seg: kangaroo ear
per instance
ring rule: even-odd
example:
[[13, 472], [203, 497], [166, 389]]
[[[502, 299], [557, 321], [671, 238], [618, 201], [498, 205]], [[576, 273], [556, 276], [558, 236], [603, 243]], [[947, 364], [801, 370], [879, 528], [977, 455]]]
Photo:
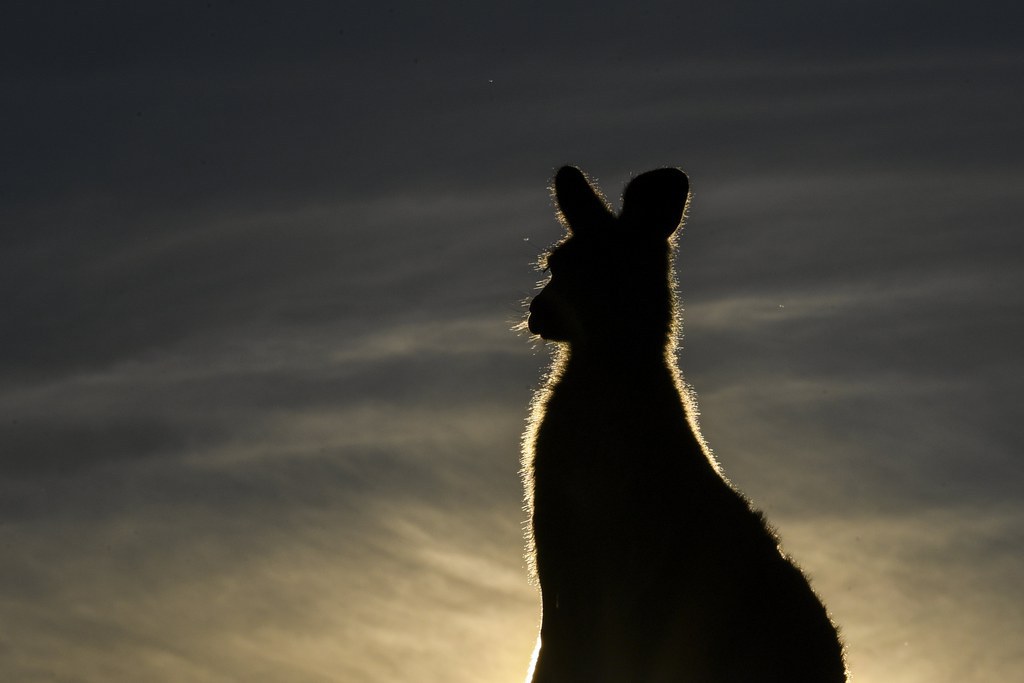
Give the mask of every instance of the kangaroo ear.
[[557, 173], [554, 180], [554, 192], [561, 220], [571, 232], [578, 234], [607, 227], [614, 223], [615, 218], [602, 194], [593, 187], [580, 169], [572, 166], [563, 166]]
[[674, 168], [665, 168], [644, 173], [633, 179], [627, 186], [624, 192], [620, 220], [627, 225], [657, 232], [667, 238], [678, 228], [684, 216], [689, 194], [689, 185], [687, 176], [681, 170]]

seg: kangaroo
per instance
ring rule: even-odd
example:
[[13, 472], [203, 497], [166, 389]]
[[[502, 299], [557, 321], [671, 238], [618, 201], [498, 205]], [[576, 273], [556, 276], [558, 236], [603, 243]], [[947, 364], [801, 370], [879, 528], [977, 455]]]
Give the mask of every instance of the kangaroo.
[[681, 170], [670, 168], [643, 173], [627, 184], [618, 216], [579, 169], [566, 166], [554, 178], [554, 194], [566, 237], [540, 259], [551, 278], [531, 302], [526, 326], [532, 334], [555, 343], [555, 357], [545, 383], [535, 396], [522, 451], [531, 566], [540, 587], [542, 615], [540, 634], [527, 680], [533, 683], [749, 683], [768, 682], [833, 683], [847, 680], [843, 652], [837, 630], [803, 574], [780, 549], [779, 539], [759, 512], [725, 479], [697, 428], [693, 401], [682, 380], [676, 360], [678, 320], [672, 264], [674, 238], [689, 204], [689, 181]]

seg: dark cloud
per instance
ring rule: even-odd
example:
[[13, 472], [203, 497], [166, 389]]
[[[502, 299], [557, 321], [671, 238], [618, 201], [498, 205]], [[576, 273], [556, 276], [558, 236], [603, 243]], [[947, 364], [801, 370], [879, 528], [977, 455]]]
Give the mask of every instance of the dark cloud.
[[575, 1], [554, 6], [539, 2], [469, 7], [445, 1], [425, 7], [414, 3], [394, 3], [385, 7], [336, 5], [328, 2], [305, 3], [302, 8], [286, 8], [274, 3], [190, 2], [167, 5], [116, 3], [86, 7], [73, 3], [50, 3], [45, 6], [22, 5], [15, 9], [18, 23], [8, 30], [8, 53], [58, 73], [110, 69], [134, 60], [148, 66], [175, 61], [185, 68], [198, 68], [213, 62], [270, 64], [346, 57], [420, 54], [424, 58], [450, 54], [513, 57], [512, 47], [555, 54], [590, 49], [603, 58], [621, 58], [630, 46], [642, 45], [646, 55], [658, 56], [679, 49], [697, 53], [826, 51], [863, 54], [1002, 45], [1017, 46], [1011, 26], [1021, 11], [1014, 3], [993, 0], [967, 8], [946, 2], [869, 2], [824, 8], [811, 2], [794, 2], [769, 8], [755, 2], [702, 5], [658, 2], [597, 6]]
[[[666, 158], [699, 159], [710, 129], [716, 132], [708, 153], [738, 163], [756, 147], [789, 161], [796, 131], [804, 148], [833, 156], [896, 155], [901, 149], [939, 159], [964, 155], [985, 158], [1019, 149], [1000, 112], [1020, 101], [1011, 76], [1021, 71], [1015, 42], [999, 38], [1019, 10], [988, 3], [973, 13], [958, 7], [954, 24], [940, 5], [880, 4], [824, 10], [803, 3], [767, 10], [752, 2], [724, 10], [652, 5], [647, 13], [633, 6], [581, 12], [535, 8], [395, 7], [377, 12], [315, 5], [298, 12], [263, 6], [197, 5], [80, 9], [9, 22], [12, 80], [5, 184], [16, 197], [39, 199], [67, 193], [90, 200], [111, 198], [110, 186], [133, 190], [115, 193], [120, 212], [136, 203], [188, 204], [286, 201], [297, 195], [381, 192], [389, 185], [422, 182], [426, 170], [435, 182], [464, 183], [462, 168], [474, 167], [475, 182], [507, 184], [510, 170], [535, 172], [537, 155], [585, 157], [598, 135], [623, 137], [596, 158], [635, 164], [638, 147], [660, 146]], [[986, 27], [981, 44], [972, 26]], [[888, 125], [866, 123], [883, 114]], [[644, 127], [621, 126], [640, 117]], [[736, 125], [754, 118], [758, 128]], [[443, 27], [443, 39], [428, 28]]]
[[1020, 510], [1020, 277], [1021, 10], [1009, 3], [717, 4], [387, 5], [216, 3], [18, 4], [0, 26], [4, 111], [0, 254], [0, 619], [20, 627], [0, 636], [0, 677], [16, 680], [515, 680], [523, 675], [538, 615], [521, 557], [518, 437], [547, 350], [509, 332], [536, 284], [535, 256], [560, 235], [545, 186], [557, 165], [576, 162], [597, 177], [613, 202], [631, 173], [666, 164], [684, 167], [695, 193], [677, 261], [686, 315], [683, 367], [699, 394], [704, 430], [730, 476], [765, 508], [844, 626], [858, 680], [1002, 680], [1018, 669], [1019, 584]]
[[90, 421], [76, 424], [65, 416], [61, 419], [45, 422], [38, 420], [25, 421], [14, 420], [0, 428], [0, 441], [9, 449], [0, 465], [5, 478], [30, 478], [48, 475], [73, 476], [76, 470], [126, 458], [137, 458], [165, 451], [178, 451], [183, 447], [181, 434], [167, 425], [151, 420], [131, 419], [105, 423]]

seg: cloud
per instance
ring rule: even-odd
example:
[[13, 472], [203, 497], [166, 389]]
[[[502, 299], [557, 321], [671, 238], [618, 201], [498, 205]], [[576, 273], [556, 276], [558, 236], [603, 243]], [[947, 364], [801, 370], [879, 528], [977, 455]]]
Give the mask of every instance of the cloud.
[[[471, 519], [413, 505], [377, 508], [365, 525], [355, 526], [338, 510], [311, 511], [275, 524], [260, 516], [212, 518], [200, 511], [177, 510], [172, 525], [155, 510], [141, 509], [132, 520], [86, 527], [57, 553], [45, 538], [16, 538], [23, 550], [16, 561], [5, 563], [5, 613], [18, 620], [20, 629], [5, 635], [5, 675], [124, 679], [139, 675], [155, 681], [236, 679], [317, 681], [345, 679], [380, 680], [421, 676], [423, 680], [513, 680], [521, 675], [534, 632], [536, 605], [512, 541], [519, 530], [485, 509]], [[28, 594], [11, 566], [31, 574], [46, 589]]]
[[[152, 680], [386, 680], [519, 680], [536, 634], [537, 605], [523, 563], [517, 444], [529, 391], [520, 389], [521, 404], [513, 407], [460, 378], [439, 389], [438, 379], [459, 365], [508, 357], [517, 340], [499, 318], [403, 325], [359, 339], [300, 334], [248, 342], [244, 354], [231, 346], [153, 354], [7, 396], [8, 405], [32, 416], [38, 454], [79, 458], [76, 468], [57, 463], [45, 472], [32, 452], [20, 452], [28, 469], [18, 481], [5, 481], [7, 509], [0, 544], [20, 549], [0, 565], [3, 611], [21, 627], [4, 638], [4, 675], [118, 680], [140, 675]], [[51, 430], [77, 423], [93, 440]], [[394, 383], [395, 363], [419, 370]], [[147, 420], [158, 417], [171, 426], [152, 431]], [[385, 383], [375, 399], [366, 388]], [[125, 433], [110, 423], [116, 414]]]
[[699, 394], [706, 434], [729, 473], [769, 515], [845, 626], [858, 680], [1000, 680], [1020, 668], [1016, 648], [1020, 530], [1017, 406], [1020, 362], [1020, 91], [1017, 6], [999, 2], [968, 10], [905, 3], [682, 8], [661, 3], [578, 7], [315, 6], [285, 11], [262, 3], [88, 8], [72, 3], [62, 12], [20, 6], [0, 30], [8, 98], [0, 247], [0, 515], [0, 611], [18, 630], [0, 635], [0, 677], [16, 680], [520, 680], [536, 632], [537, 604], [521, 560], [518, 437], [546, 352], [507, 332], [534, 287], [536, 254], [560, 235], [544, 185], [557, 165], [578, 162], [614, 197], [632, 172], [678, 164], [690, 172], [695, 194], [678, 261], [687, 322], [683, 366]]
[[[1013, 666], [1021, 657], [1014, 638], [1021, 626], [1021, 615], [1010, 606], [1021, 603], [1020, 558], [1014, 544], [1024, 530], [1020, 507], [1015, 504], [977, 507], [935, 506], [896, 514], [831, 516], [809, 520], [786, 519], [785, 538], [814, 578], [814, 586], [826, 599], [834, 617], [842, 626], [856, 680], [870, 681], [964, 680], [994, 681], [1000, 679], [1004, 666]], [[992, 561], [977, 562], [982, 555]]]

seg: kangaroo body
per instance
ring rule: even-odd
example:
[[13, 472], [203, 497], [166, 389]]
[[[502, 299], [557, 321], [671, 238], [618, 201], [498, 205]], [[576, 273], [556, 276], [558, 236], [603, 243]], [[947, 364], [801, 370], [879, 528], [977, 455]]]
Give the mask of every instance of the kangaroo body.
[[535, 399], [531, 424], [523, 444], [533, 560], [542, 595], [542, 625], [531, 683], [750, 683], [774, 681], [836, 683], [846, 680], [842, 649], [835, 627], [804, 576], [780, 550], [778, 539], [761, 516], [720, 474], [696, 429], [675, 363], [676, 312], [671, 275], [671, 236], [681, 222], [689, 196], [686, 175], [675, 169], [656, 170], [633, 179], [624, 194], [622, 213], [616, 217], [578, 169], [566, 166], [556, 176], [555, 193], [568, 236], [545, 257], [552, 278], [530, 305], [530, 332], [561, 344], [547, 383]]

